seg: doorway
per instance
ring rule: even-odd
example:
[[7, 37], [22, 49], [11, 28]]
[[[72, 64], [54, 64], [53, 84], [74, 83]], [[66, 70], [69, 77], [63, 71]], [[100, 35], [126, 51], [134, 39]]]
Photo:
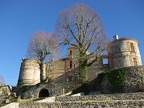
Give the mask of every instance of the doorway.
[[39, 93], [39, 97], [49, 97], [49, 91], [48, 90], [44, 88], [45, 89], [41, 89]]

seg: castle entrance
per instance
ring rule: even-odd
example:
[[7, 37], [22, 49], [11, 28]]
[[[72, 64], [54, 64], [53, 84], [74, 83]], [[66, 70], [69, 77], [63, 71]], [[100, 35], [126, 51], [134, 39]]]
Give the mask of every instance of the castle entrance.
[[44, 88], [45, 89], [41, 89], [39, 93], [39, 97], [49, 97], [49, 91], [48, 90]]

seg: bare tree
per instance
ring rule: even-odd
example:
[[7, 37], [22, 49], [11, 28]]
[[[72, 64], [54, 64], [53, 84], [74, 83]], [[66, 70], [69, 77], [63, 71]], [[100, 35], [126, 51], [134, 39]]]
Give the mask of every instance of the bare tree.
[[4, 85], [4, 79], [0, 74], [0, 86]]
[[51, 61], [56, 58], [56, 54], [58, 51], [58, 42], [56, 38], [56, 35], [53, 33], [47, 33], [43, 31], [41, 31], [34, 33], [31, 37], [29, 43], [28, 49], [27, 52], [27, 56], [30, 57], [36, 58], [41, 62], [39, 62], [41, 74], [40, 73], [40, 78], [41, 82], [45, 82], [47, 79], [46, 71], [45, 70], [44, 63], [47, 61]]
[[[79, 69], [80, 73], [79, 73], [81, 81], [84, 82], [88, 80], [88, 67], [94, 63], [97, 59], [98, 56], [106, 55], [107, 51], [106, 49], [109, 42], [109, 39], [104, 32], [104, 29], [102, 21], [96, 12], [87, 6], [83, 4], [77, 4], [68, 9], [63, 10], [60, 14], [57, 21], [56, 26], [56, 32], [58, 37], [62, 44], [70, 45], [78, 49], [79, 51], [79, 59], [78, 57], [79, 65]], [[86, 53], [89, 52], [89, 54]]]

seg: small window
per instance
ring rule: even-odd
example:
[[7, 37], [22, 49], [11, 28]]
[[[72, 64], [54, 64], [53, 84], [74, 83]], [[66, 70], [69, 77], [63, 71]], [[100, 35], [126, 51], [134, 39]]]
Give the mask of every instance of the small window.
[[51, 72], [52, 69], [53, 67], [51, 64], [49, 68]]
[[108, 58], [103, 58], [103, 64], [108, 64]]
[[133, 58], [134, 66], [138, 65], [137, 64], [137, 62], [136, 58]]
[[72, 55], [72, 51], [70, 49], [70, 55]]
[[72, 68], [72, 61], [70, 61], [70, 68]]
[[130, 43], [131, 49], [131, 51], [134, 51], [134, 44], [132, 43]]

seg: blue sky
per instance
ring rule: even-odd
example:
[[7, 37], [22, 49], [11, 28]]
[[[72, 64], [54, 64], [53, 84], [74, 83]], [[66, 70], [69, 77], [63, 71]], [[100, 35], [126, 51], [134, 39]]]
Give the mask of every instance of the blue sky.
[[[105, 28], [106, 33], [111, 40], [113, 40], [113, 36], [118, 33], [119, 37], [119, 38], [126, 37], [134, 38], [138, 40], [140, 44], [140, 50], [142, 59], [144, 60], [144, 49], [143, 51], [144, 43], [144, 1], [142, 0], [0, 0], [0, 53], [0, 75], [4, 77], [5, 83], [5, 84], [16, 85], [18, 79], [21, 61], [22, 58], [26, 58], [26, 53], [30, 36], [36, 32], [42, 30], [48, 32], [54, 32], [55, 30], [55, 26], [58, 16], [62, 10], [68, 8], [77, 3], [84, 3], [97, 12], [103, 21]], [[65, 54], [66, 56], [66, 51]]]

